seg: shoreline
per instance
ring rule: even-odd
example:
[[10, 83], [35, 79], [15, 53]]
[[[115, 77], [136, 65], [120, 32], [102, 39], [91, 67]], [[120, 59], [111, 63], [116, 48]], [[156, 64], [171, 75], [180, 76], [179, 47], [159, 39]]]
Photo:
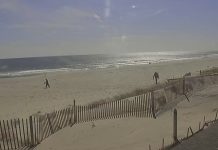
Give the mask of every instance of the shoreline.
[[210, 56], [204, 56], [189, 58], [182, 58], [169, 60], [165, 60], [157, 62], [147, 63], [139, 64], [127, 65], [129, 64], [121, 65], [114, 65], [109, 67], [105, 67], [101, 68], [102, 67], [96, 68], [85, 68], [81, 69], [65, 68], [44, 69], [34, 70], [23, 70], [19, 71], [3, 72], [0, 73], [0, 79], [3, 78], [9, 78], [24, 77], [42, 75], [46, 74], [59, 73], [68, 73], [92, 71], [104, 70], [111, 69], [118, 69], [128, 67], [136, 67], [143, 66], [160, 64], [165, 63], [174, 63], [186, 61], [197, 61], [201, 59], [214, 59], [218, 58], [218, 54], [214, 54]]

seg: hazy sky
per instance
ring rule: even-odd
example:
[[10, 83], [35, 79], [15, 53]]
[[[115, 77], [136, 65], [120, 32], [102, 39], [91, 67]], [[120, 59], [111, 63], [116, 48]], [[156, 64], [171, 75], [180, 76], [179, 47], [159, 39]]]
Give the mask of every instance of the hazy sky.
[[0, 0], [0, 58], [15, 57], [58, 55], [89, 54], [97, 53], [132, 52], [157, 51], [184, 50], [218, 50], [218, 0]]

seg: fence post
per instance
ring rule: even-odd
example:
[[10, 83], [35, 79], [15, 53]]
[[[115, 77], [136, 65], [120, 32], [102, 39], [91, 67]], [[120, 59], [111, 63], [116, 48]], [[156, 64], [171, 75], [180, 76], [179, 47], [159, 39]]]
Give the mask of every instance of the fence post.
[[75, 103], [75, 99], [74, 101], [74, 106], [73, 104], [74, 110], [74, 124], [76, 124], [77, 120], [77, 112]]
[[34, 137], [33, 124], [33, 120], [32, 116], [29, 117], [30, 129], [30, 139], [31, 137], [30, 142], [30, 147], [34, 147]]
[[218, 111], [216, 111], [215, 120], [214, 118], [215, 122], [217, 119], [217, 115]]
[[185, 75], [183, 78], [183, 94], [186, 94], [185, 87]]
[[76, 123], [76, 115], [77, 117], [76, 112], [75, 100], [74, 98], [73, 106], [71, 110], [70, 124], [70, 128], [71, 127]]
[[26, 143], [26, 139], [24, 125], [25, 127], [23, 117], [22, 119], [22, 123], [23, 133], [24, 145], [24, 146], [28, 145]]
[[[3, 130], [2, 125], [0, 120], [0, 127], [1, 135], [5, 134], [3, 132]], [[4, 150], [6, 149], [6, 146], [4, 142], [5, 140], [3, 136], [2, 138], [3, 146]]]
[[50, 114], [45, 115], [47, 116], [48, 121], [51, 133], [52, 135], [54, 132], [54, 131], [52, 127], [51, 121], [49, 115]]
[[185, 75], [183, 78], [183, 95], [185, 95], [185, 96], [188, 101], [189, 103], [190, 101], [186, 93], [185, 78]]
[[5, 121], [3, 119], [3, 127], [6, 140], [7, 147], [9, 150], [9, 145], [8, 140], [6, 128]]
[[151, 150], [151, 145], [149, 143], [149, 150]]
[[173, 120], [173, 135], [174, 143], [177, 143], [178, 142], [177, 135], [177, 111], [178, 110], [174, 109]]
[[12, 150], [13, 148], [11, 138], [12, 137], [10, 132], [9, 121], [7, 119], [7, 126], [8, 130], [9, 140], [11, 148]]
[[153, 118], [157, 119], [156, 118], [155, 114], [155, 110], [154, 97], [154, 93], [155, 92], [151, 91], [151, 106]]
[[164, 150], [164, 139], [163, 137], [162, 144], [162, 150]]
[[70, 113], [69, 124], [71, 127], [73, 120], [73, 107], [71, 105], [70, 109]]
[[17, 147], [16, 146], [15, 137], [13, 124], [12, 120], [10, 120], [12, 130], [13, 138], [14, 146], [15, 150]]
[[192, 134], [193, 136], [194, 134], [194, 133], [191, 127], [192, 126], [189, 127]]
[[187, 136], [186, 136], [188, 139], [189, 131], [189, 127], [187, 131]]

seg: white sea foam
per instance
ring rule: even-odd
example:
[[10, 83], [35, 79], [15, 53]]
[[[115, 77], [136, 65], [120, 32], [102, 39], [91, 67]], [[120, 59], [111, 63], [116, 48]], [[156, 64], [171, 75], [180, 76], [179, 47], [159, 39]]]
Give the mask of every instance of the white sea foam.
[[15, 72], [5, 73], [0, 73], [0, 78], [15, 77], [30, 76], [34, 75], [43, 74], [54, 72], [67, 72], [80, 70], [82, 69], [78, 69], [64, 68], [61, 68], [57, 69], [51, 69], [35, 70], [19, 71]]

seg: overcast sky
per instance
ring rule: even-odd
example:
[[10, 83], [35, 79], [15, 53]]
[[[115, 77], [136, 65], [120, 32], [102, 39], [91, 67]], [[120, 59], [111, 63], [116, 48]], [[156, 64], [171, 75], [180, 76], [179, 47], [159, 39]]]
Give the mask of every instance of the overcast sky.
[[113, 53], [118, 52], [122, 53], [129, 52], [162, 51], [169, 51], [173, 50], [177, 51], [186, 50], [218, 50], [218, 0], [0, 0], [0, 58], [36, 56], [61, 55], [87, 54], [106, 53]]

